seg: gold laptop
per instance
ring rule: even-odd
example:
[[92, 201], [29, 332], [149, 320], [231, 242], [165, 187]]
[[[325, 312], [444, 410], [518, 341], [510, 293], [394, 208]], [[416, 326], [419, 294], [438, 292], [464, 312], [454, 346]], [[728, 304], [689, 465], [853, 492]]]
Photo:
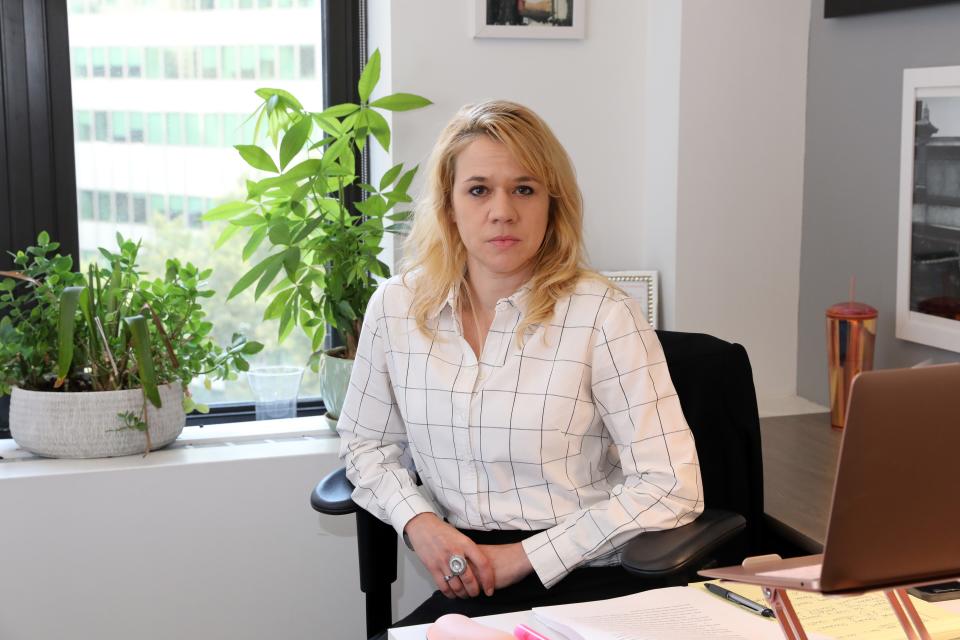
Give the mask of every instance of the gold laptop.
[[775, 556], [747, 559], [743, 566], [703, 570], [700, 575], [774, 587], [839, 594], [943, 582], [960, 577], [960, 363], [912, 369], [885, 370], [862, 373], [854, 380], [840, 452], [823, 554], [783, 560]]

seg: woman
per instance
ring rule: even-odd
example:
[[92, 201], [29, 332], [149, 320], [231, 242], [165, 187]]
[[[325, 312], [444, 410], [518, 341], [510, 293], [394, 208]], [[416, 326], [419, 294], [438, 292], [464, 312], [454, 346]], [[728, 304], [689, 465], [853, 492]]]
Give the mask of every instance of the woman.
[[482, 615], [538, 605], [622, 595], [636, 590], [636, 582], [619, 567], [619, 549], [642, 531], [671, 528], [692, 522], [703, 509], [701, 479], [692, 435], [684, 419], [656, 334], [647, 324], [639, 305], [583, 264], [581, 198], [570, 159], [547, 125], [529, 109], [511, 102], [493, 101], [463, 108], [448, 125], [436, 144], [407, 248], [410, 259], [403, 272], [382, 284], [369, 304], [345, 404], [338, 423], [348, 477], [355, 484], [354, 501], [403, 533], [440, 590], [401, 624], [423, 623], [449, 612]]

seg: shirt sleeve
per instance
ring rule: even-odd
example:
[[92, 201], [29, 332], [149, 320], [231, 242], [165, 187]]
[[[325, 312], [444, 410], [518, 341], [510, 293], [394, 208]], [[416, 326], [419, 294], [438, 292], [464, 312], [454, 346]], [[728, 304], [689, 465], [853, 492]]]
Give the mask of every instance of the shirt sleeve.
[[337, 430], [341, 438], [340, 457], [345, 460], [346, 474], [355, 487], [351, 497], [357, 504], [382, 520], [391, 524], [401, 535], [407, 522], [420, 513], [437, 511], [415, 483], [415, 473], [403, 462], [408, 446], [406, 429], [395, 398], [387, 366], [385, 337], [384, 304], [385, 292], [391, 285], [385, 284], [378, 288], [371, 300], [365, 315], [348, 389], [337, 425]]
[[608, 312], [594, 332], [591, 358], [592, 374], [591, 387], [595, 405], [619, 453], [624, 480], [610, 490], [609, 498], [573, 513], [555, 526], [524, 540], [523, 546], [539, 578], [546, 587], [552, 586], [580, 564], [616, 554], [633, 537], [642, 532], [674, 528], [694, 521], [703, 510], [703, 494], [698, 460], [693, 436], [685, 419], [656, 333], [648, 325], [638, 302], [632, 299], [605, 302]]

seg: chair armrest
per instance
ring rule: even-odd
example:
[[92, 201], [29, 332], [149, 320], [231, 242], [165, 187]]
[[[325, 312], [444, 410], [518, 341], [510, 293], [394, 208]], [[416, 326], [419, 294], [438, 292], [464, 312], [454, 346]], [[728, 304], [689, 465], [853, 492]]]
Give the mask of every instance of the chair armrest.
[[741, 514], [718, 509], [706, 509], [694, 522], [678, 528], [644, 533], [629, 542], [622, 555], [621, 565], [633, 574], [649, 577], [666, 577], [699, 568], [698, 564], [707, 558], [715, 550], [734, 537], [746, 527], [746, 520]]
[[347, 478], [345, 468], [341, 467], [329, 474], [320, 481], [314, 489], [311, 495], [311, 505], [316, 511], [331, 515], [344, 515], [357, 512], [359, 508], [351, 498], [354, 487]]

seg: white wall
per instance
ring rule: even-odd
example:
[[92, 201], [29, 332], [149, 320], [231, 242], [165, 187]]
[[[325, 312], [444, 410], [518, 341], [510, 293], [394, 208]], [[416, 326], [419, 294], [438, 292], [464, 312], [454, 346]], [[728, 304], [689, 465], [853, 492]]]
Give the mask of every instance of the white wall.
[[[638, 216], [641, 205], [641, 139], [643, 98], [642, 69], [644, 54], [644, 3], [633, 0], [604, 0], [587, 3], [585, 40], [473, 39], [473, 0], [370, 0], [370, 49], [380, 45], [384, 53], [384, 75], [388, 74], [394, 91], [416, 92], [436, 103], [427, 109], [394, 115], [394, 159], [424, 163], [442, 128], [461, 105], [494, 97], [515, 100], [533, 108], [546, 120], [573, 158], [584, 195], [587, 247], [594, 266], [605, 269], [642, 268]], [[383, 46], [389, 40], [390, 52]]]
[[678, 330], [703, 331], [744, 344], [750, 356], [760, 399], [795, 394], [807, 54], [810, 0], [684, 0], [682, 22], [676, 288], [676, 325]]
[[546, 119], [574, 159], [584, 197], [587, 249], [594, 266], [603, 269], [655, 268], [662, 273], [662, 316], [665, 328], [705, 332], [744, 344], [752, 359], [761, 405], [795, 393], [801, 209], [809, 0], [603, 0], [588, 3], [585, 40], [530, 40], [474, 39], [471, 1], [426, 1], [370, 0], [371, 44], [385, 50], [383, 91], [411, 91], [428, 97], [436, 104], [424, 110], [394, 115], [394, 159], [424, 162], [440, 129], [460, 105], [488, 98], [508, 98], [527, 104]]
[[[0, 550], [0, 636], [3, 640], [126, 639], [151, 640], [221, 638], [235, 640], [364, 638], [364, 602], [359, 586], [354, 518], [319, 515], [310, 508], [308, 497], [317, 481], [339, 465], [337, 437], [322, 433], [306, 439], [288, 435], [272, 441], [195, 442], [195, 449], [180, 447], [138, 456], [86, 461], [24, 459], [10, 440], [0, 440]], [[432, 586], [405, 554], [394, 590], [395, 610], [409, 611], [432, 591]], [[205, 427], [204, 433], [219, 432], [228, 426]], [[236, 434], [254, 429], [249, 425], [237, 425]]]

